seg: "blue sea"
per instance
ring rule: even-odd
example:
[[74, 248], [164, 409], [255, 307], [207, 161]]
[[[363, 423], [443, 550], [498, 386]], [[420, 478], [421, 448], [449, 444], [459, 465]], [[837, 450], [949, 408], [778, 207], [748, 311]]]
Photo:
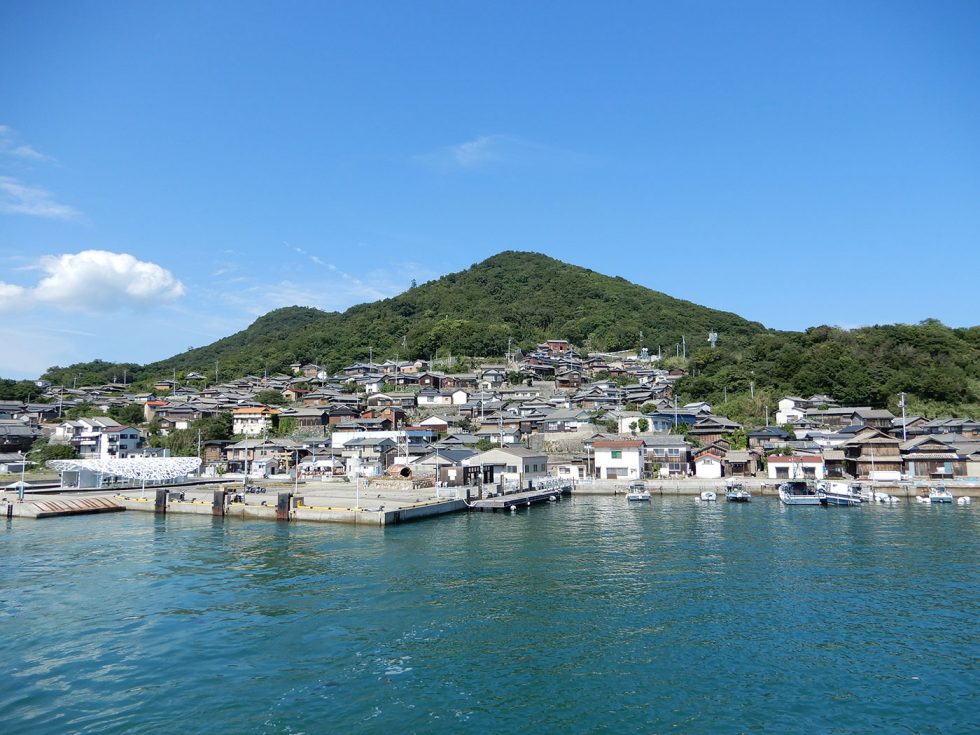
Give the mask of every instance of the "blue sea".
[[747, 504], [698, 504], [687, 498], [655, 498], [650, 504], [629, 504], [620, 497], [580, 497], [511, 514], [463, 514], [385, 529], [297, 523], [292, 524], [129, 513], [79, 518], [4, 521], [0, 538], [0, 727], [3, 733], [751, 733], [968, 733], [980, 730], [980, 508], [916, 506], [839, 508], [787, 507], [767, 498]]

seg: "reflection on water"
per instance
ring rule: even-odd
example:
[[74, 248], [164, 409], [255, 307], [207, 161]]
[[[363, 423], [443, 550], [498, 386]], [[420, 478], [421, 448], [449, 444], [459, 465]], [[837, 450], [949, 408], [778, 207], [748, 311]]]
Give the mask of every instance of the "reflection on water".
[[0, 528], [1, 705], [5, 733], [120, 732], [584, 732], [896, 731], [967, 732], [977, 721], [978, 517], [972, 509], [951, 507], [788, 508], [765, 498], [743, 505], [655, 497], [650, 504], [585, 497], [510, 514], [461, 515], [383, 530], [324, 525], [223, 521], [206, 517], [125, 515], [8, 523]]

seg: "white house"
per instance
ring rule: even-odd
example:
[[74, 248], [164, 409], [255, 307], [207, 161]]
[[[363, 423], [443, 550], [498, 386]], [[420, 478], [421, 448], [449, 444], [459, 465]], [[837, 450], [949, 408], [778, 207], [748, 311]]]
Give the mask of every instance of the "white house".
[[818, 456], [770, 456], [767, 460], [768, 475], [769, 479], [824, 479], [826, 472], [823, 458]]
[[644, 419], [649, 432], [650, 422], [640, 411], [623, 411], [612, 411], [606, 414], [605, 419], [614, 419], [617, 423], [617, 433], [626, 435], [630, 434], [645, 433], [640, 431], [639, 421]]
[[695, 458], [695, 475], [700, 479], [717, 479], [722, 477], [723, 471], [722, 458], [718, 455], [710, 452], [706, 452]]
[[643, 477], [644, 457], [645, 451], [643, 442], [638, 440], [596, 440], [592, 445], [596, 478], [602, 479], [639, 479]]
[[135, 451], [143, 446], [143, 438], [141, 432], [133, 427], [124, 426], [109, 417], [92, 417], [70, 421], [66, 421], [56, 427], [52, 436], [53, 442], [70, 444], [81, 458], [104, 458], [121, 457], [126, 453]]
[[809, 403], [802, 398], [789, 396], [779, 400], [776, 415], [776, 423], [780, 425], [797, 423], [803, 420], [806, 415], [806, 405], [804, 405]]
[[233, 410], [233, 433], [248, 436], [258, 436], [271, 430], [276, 424], [280, 411], [263, 406], [255, 407], [240, 408]]
[[506, 480], [517, 481], [523, 487], [526, 480], [544, 477], [548, 475], [548, 460], [546, 455], [521, 447], [504, 447], [487, 450], [464, 460], [464, 465], [472, 466], [494, 467], [494, 477]]

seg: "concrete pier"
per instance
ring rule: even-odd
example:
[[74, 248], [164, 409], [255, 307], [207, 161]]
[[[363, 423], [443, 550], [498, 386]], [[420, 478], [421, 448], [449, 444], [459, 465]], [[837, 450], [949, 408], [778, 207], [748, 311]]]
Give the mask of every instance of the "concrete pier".
[[519, 492], [493, 496], [473, 501], [469, 505], [470, 509], [483, 512], [487, 511], [508, 510], [512, 508], [528, 507], [534, 504], [545, 502], [559, 501], [562, 497], [572, 494], [572, 483], [558, 483], [550, 482], [538, 487]]
[[88, 497], [84, 498], [62, 498], [46, 500], [34, 500], [22, 502], [7, 502], [3, 515], [8, 518], [27, 518], [38, 519], [54, 517], [91, 514], [111, 512], [118, 512], [126, 510], [125, 506], [112, 499], [101, 497]]

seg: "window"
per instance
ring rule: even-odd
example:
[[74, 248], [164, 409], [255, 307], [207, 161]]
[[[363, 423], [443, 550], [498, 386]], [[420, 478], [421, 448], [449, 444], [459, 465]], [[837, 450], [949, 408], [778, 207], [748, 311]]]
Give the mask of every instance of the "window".
[[668, 455], [672, 457], [678, 457], [680, 454], [680, 449], [678, 448], [670, 448], [668, 451]]
[[622, 451], [620, 450], [612, 450], [611, 453], [611, 457], [614, 459], [618, 459], [622, 458]]
[[781, 479], [788, 479], [789, 475], [789, 471], [787, 467], [776, 467], [776, 478]]

